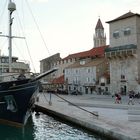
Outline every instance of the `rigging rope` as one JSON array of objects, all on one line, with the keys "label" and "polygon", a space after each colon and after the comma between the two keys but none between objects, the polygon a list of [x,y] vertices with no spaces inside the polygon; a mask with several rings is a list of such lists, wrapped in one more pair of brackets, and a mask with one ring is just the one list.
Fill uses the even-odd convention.
[{"label": "rigging rope", "polygon": [[[0,15],[0,25],[4,20],[3,21],[4,13],[6,9],[7,6],[6,6],[8,2],[8,0],[5,0],[5,2],[2,8],[1,7],[2,10],[0,11],[2,11]],[[1,47],[1,52],[2,52],[4,45],[5,43],[6,45],[7,40],[8,39],[4,40],[1,44],[2,44]],[[2,27],[1,27],[1,28],[5,29]],[[0,31],[1,33],[1,29]],[[5,25],[4,24],[4,26],[5,26]]]},{"label": "rigging rope", "polygon": [[46,97],[43,91],[43,95],[46,101],[49,103],[49,102]]},{"label": "rigging rope", "polygon": [[[28,46],[27,40],[25,39],[25,42],[27,49],[34,72],[36,73],[35,67],[29,50],[29,47]],[[23,34],[23,36],[25,36],[25,34],[23,30],[23,28],[18,14],[18,12],[16,12],[17,13],[18,20],[21,28],[22,30],[22,34]],[[7,4],[7,2],[9,0],[5,1],[4,8],[3,9],[4,9],[2,12],[0,16],[1,18],[3,15],[5,8]],[[0,20],[0,23],[2,20]],[[19,27],[17,26],[17,27]],[[1,19],[2,19],[2,18]],[[3,45],[2,45],[3,46]]]},{"label": "rigging rope", "polygon": [[48,53],[50,57],[50,53],[45,41],[39,27],[36,20],[35,19],[35,18],[32,11],[28,2],[28,0],[25,0],[27,5],[29,9],[33,19],[37,28],[39,33],[40,33],[41,38],[48,52]]},{"label": "rigging rope", "polygon": [[[27,49],[31,62],[34,72],[36,73],[35,67],[33,62],[29,48],[26,38],[25,37],[25,42]],[[25,36],[25,31],[24,33],[23,27],[20,20],[18,12],[17,11],[17,16],[19,20],[19,23],[21,27],[23,36]]]},{"label": "rigging rope", "polygon": [[1,21],[0,19],[0,25],[3,20],[2,19],[2,18],[4,14],[4,12],[6,8],[7,2],[9,1],[6,0],[4,4],[2,9],[3,9],[1,14],[0,17]]},{"label": "rigging rope", "polygon": [[56,93],[53,95],[55,95],[60,98],[66,102],[67,102],[72,105],[80,109],[93,115],[97,117],[99,116],[99,115],[89,111],[83,108],[82,108],[75,104],[67,100],[60,96]]}]

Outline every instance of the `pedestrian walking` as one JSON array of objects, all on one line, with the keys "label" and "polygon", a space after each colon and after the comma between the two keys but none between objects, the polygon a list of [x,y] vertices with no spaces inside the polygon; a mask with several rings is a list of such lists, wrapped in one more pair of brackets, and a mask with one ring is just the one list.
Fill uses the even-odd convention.
[{"label": "pedestrian walking", "polygon": [[122,103],[121,94],[118,94],[118,102],[121,103]]},{"label": "pedestrian walking", "polygon": [[115,95],[115,105],[116,103],[119,104],[119,97],[118,99],[119,96],[116,92]]},{"label": "pedestrian walking", "polygon": [[134,96],[130,90],[129,97],[128,106],[131,102],[132,105],[134,105],[134,101],[133,100]]}]

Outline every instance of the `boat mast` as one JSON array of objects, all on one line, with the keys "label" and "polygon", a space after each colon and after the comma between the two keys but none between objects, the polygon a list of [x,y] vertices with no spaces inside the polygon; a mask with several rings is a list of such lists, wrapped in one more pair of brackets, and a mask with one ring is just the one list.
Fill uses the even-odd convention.
[{"label": "boat mast", "polygon": [[17,10],[16,9],[16,7],[15,3],[12,2],[12,0],[9,0],[8,8],[9,12],[9,48],[8,46],[9,52],[9,72],[11,72],[12,62],[12,26],[13,20],[12,15],[13,11]]}]

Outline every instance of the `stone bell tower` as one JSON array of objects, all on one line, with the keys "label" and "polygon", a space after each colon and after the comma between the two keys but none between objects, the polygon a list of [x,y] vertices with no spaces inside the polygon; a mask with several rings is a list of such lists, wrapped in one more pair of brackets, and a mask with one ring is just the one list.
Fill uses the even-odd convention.
[{"label": "stone bell tower", "polygon": [[105,46],[106,44],[106,35],[104,33],[104,28],[100,19],[101,18],[99,18],[96,25],[95,30],[94,38],[93,39],[94,43],[94,47]]}]

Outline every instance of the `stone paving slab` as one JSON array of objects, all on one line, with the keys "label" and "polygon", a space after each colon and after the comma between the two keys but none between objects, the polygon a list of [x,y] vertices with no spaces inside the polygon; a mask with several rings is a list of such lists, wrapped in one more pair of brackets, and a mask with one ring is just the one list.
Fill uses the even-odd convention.
[{"label": "stone paving slab", "polygon": [[[130,121],[128,119],[128,108],[132,106],[128,106],[126,102],[123,103],[125,104],[114,104],[114,102],[112,98],[99,97],[94,95],[81,96],[77,96],[61,95],[63,98],[80,106],[89,111],[88,113],[76,107],[71,105],[60,98],[54,95],[51,95],[51,99],[52,105],[49,105],[50,95],[50,94],[45,93],[45,97],[44,94],[40,95],[39,102],[36,103],[37,106],[49,111],[55,115],[80,125],[94,131],[96,131],[107,136],[110,136],[115,139],[115,138],[119,140],[140,140],[140,122],[136,122]],[[98,112],[99,116],[98,118],[94,116],[90,113],[89,112]],[[133,107],[137,107],[137,109],[140,105],[138,103],[137,105],[133,105]]]},{"label": "stone paving slab", "polygon": [[[140,115],[140,110],[131,110],[133,109],[130,110],[129,108],[128,113],[130,115]],[[140,116],[139,117],[140,119]]]}]

